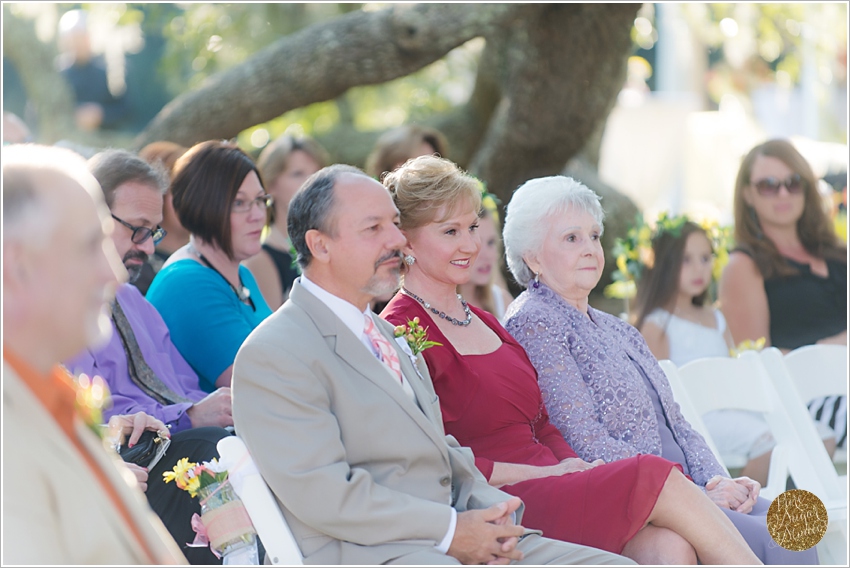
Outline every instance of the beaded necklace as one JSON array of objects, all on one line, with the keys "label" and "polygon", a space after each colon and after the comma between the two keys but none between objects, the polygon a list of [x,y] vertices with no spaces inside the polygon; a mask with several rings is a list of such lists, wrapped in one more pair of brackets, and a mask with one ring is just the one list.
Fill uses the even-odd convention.
[{"label": "beaded necklace", "polygon": [[466,320],[459,320],[448,315],[444,312],[434,309],[430,304],[408,290],[402,286],[402,292],[411,297],[417,301],[434,314],[456,326],[468,326],[472,320],[472,313],[467,303],[459,293],[456,297],[460,300],[466,315]]}]

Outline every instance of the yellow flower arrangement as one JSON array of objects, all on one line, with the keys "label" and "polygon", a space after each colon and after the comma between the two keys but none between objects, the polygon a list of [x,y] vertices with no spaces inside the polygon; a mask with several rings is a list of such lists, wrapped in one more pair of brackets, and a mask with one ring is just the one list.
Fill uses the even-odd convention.
[{"label": "yellow flower arrangement", "polygon": [[766,341],[766,337],[761,337],[755,341],[749,340],[745,340],[738,344],[738,346],[729,350],[730,357],[738,357],[743,353],[747,351],[760,351],[764,348]]},{"label": "yellow flower arrangement", "polygon": [[174,481],[178,488],[185,490],[189,493],[191,497],[195,497],[199,490],[214,483],[220,483],[227,479],[228,472],[220,467],[217,460],[214,458],[209,462],[205,462],[201,464],[189,462],[188,458],[182,458],[177,462],[172,471],[164,472],[162,477],[166,483]]}]

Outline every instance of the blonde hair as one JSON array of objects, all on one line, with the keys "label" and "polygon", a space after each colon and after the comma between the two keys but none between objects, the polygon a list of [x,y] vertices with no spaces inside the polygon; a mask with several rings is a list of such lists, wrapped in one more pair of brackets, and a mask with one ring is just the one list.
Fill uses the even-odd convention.
[{"label": "blonde hair", "polygon": [[[428,155],[411,159],[385,177],[383,183],[393,196],[394,201],[400,212],[400,223],[403,230],[414,229],[432,222],[439,222],[451,217],[461,206],[469,204],[476,213],[481,210],[481,195],[478,181],[464,172],[456,164],[446,159]],[[443,218],[438,220],[437,216],[444,208]]]}]

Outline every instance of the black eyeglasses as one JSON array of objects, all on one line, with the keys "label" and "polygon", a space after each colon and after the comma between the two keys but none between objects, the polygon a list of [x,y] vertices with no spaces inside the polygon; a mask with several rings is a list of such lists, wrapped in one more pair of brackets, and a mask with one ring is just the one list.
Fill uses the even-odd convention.
[{"label": "black eyeglasses", "polygon": [[789,194],[797,194],[802,192],[804,188],[804,182],[802,178],[799,174],[792,174],[787,179],[782,180],[772,177],[765,178],[751,183],[756,189],[759,194],[763,196],[777,196],[783,184]]},{"label": "black eyeglasses", "polygon": [[131,241],[136,244],[143,244],[149,238],[153,238],[154,245],[156,245],[166,236],[167,232],[166,230],[159,226],[154,229],[132,225],[112,214],[112,218],[124,226],[133,231]]}]

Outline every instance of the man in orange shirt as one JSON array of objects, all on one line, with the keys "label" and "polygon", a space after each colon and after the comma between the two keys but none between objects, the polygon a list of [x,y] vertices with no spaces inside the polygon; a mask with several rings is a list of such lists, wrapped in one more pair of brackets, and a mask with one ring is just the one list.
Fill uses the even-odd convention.
[{"label": "man in orange shirt", "polygon": [[3,454],[3,564],[165,564],[186,563],[177,546],[148,505],[133,476],[115,455],[110,455],[76,408],[76,388],[70,377],[57,364],[89,346],[95,346],[107,339],[110,327],[105,305],[126,275],[110,238],[113,224],[96,181],[88,171],[84,159],[67,150],[31,145],[12,145],[3,149]]}]

